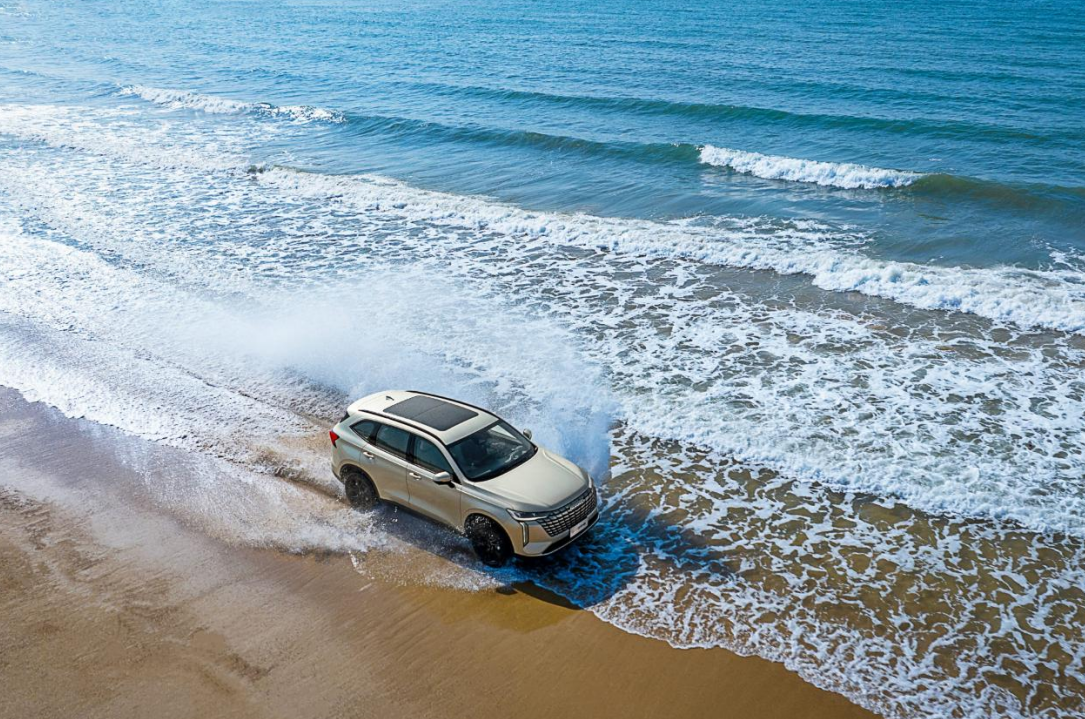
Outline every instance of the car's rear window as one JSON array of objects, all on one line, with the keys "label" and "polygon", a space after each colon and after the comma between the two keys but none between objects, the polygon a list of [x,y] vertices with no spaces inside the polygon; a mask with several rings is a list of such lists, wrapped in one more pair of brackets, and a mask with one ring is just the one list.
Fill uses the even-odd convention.
[{"label": "car's rear window", "polygon": [[376,422],[369,420],[364,420],[353,425],[351,428],[357,435],[366,441],[372,441],[373,436],[378,426]]}]

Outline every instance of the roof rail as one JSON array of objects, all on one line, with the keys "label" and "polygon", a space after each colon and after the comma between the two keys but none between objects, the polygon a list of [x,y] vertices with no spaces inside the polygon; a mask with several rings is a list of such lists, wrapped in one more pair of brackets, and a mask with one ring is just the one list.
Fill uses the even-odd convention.
[{"label": "roof rail", "polygon": [[428,435],[443,445],[444,443],[433,430],[411,420],[394,415],[388,415],[378,411],[366,409],[362,408],[359,412],[368,414],[383,420],[388,420],[404,424],[424,434]]}]

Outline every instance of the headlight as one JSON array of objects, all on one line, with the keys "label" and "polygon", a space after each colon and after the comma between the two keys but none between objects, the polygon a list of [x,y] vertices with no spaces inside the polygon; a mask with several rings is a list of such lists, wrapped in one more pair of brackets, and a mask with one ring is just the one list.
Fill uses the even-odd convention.
[{"label": "headlight", "polygon": [[516,521],[525,522],[534,521],[546,517],[550,512],[546,511],[542,512],[520,512],[509,509],[508,512]]}]

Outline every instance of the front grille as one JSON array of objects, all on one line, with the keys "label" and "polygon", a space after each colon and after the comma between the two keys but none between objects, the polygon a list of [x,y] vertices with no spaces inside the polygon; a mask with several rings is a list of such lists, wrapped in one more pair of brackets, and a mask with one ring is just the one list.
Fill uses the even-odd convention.
[{"label": "front grille", "polygon": [[597,506],[597,495],[593,486],[567,504],[539,520],[540,524],[549,536],[556,536],[565,532],[578,523],[591,515]]}]

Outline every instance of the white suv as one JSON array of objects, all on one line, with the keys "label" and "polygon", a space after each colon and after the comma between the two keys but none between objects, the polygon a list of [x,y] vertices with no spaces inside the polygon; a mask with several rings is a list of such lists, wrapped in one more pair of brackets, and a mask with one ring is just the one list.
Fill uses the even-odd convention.
[{"label": "white suv", "polygon": [[333,473],[344,483],[347,497],[356,508],[368,509],[384,499],[455,528],[469,537],[480,560],[491,566],[500,566],[513,555],[539,556],[555,552],[586,533],[599,519],[597,491],[591,476],[570,461],[533,443],[530,431],[519,431],[486,410],[436,395],[412,391],[388,391],[370,395],[351,404],[345,416],[329,431],[333,449]]}]

